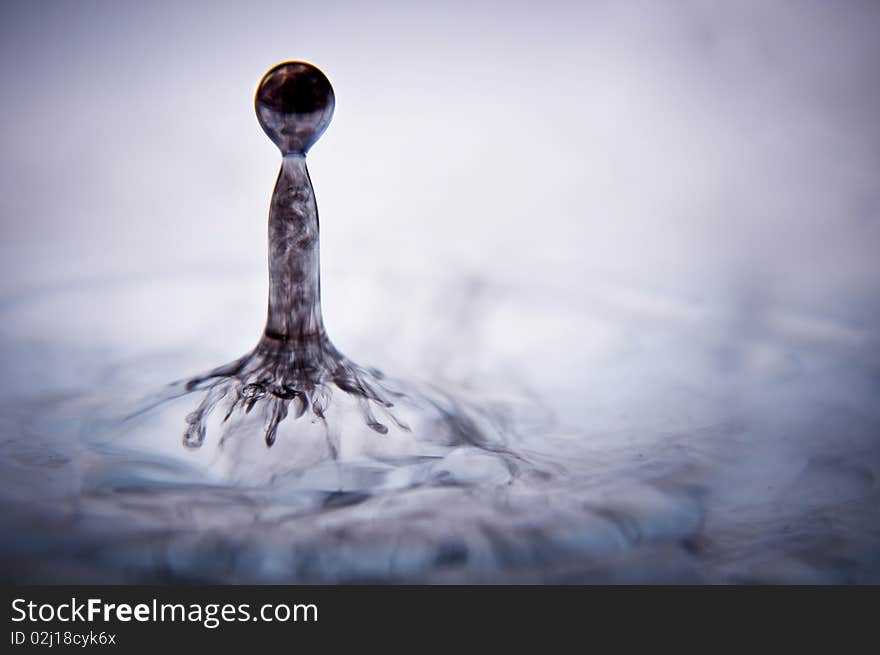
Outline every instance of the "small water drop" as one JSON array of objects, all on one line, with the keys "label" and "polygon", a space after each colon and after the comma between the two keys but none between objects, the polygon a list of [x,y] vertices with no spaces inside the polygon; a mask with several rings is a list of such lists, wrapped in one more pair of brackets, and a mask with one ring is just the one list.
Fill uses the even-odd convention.
[{"label": "small water drop", "polygon": [[388,433],[388,427],[381,423],[377,421],[371,421],[367,423],[369,427],[378,433],[384,435]]}]

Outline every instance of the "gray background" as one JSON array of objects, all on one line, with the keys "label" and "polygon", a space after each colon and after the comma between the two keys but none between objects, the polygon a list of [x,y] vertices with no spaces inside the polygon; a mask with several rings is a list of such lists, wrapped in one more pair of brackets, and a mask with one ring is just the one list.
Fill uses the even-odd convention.
[{"label": "gray background", "polygon": [[[264,219],[277,165],[274,148],[255,124],[251,96],[262,72],[281,59],[302,58],[322,67],[336,87],[336,119],[309,158],[323,220],[323,259],[327,270],[365,264],[360,274],[370,278],[380,268],[458,271],[507,279],[576,280],[606,275],[696,294],[757,294],[868,329],[875,325],[880,233],[880,84],[878,78],[880,11],[874,2],[549,2],[538,3],[5,2],[2,9],[0,203],[3,237],[3,286],[17,286],[41,279],[57,283],[93,274],[151,273],[218,259],[254,277],[257,294],[264,265]],[[324,276],[328,324],[345,320],[332,276]]]}]

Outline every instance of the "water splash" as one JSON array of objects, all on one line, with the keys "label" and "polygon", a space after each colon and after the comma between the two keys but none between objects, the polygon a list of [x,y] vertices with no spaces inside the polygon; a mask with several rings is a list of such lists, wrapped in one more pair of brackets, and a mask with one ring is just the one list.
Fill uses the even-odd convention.
[{"label": "water splash", "polygon": [[[233,362],[174,385],[160,398],[160,402],[196,391],[205,392],[200,404],[187,415],[183,443],[189,448],[202,448],[215,413],[220,415],[218,443],[222,446],[234,437],[249,438],[245,433],[255,431],[251,421],[244,430],[245,418],[252,413],[260,417],[260,431],[268,448],[277,442],[282,421],[295,421],[308,417],[323,425],[325,446],[319,456],[308,458],[308,465],[340,456],[340,440],[353,441],[352,429],[339,430],[346,421],[347,404],[333,397],[341,394],[352,399],[364,425],[377,435],[387,436],[390,428],[408,434],[413,441],[453,448],[468,445],[509,456],[497,431],[482,429],[470,410],[447,394],[388,380],[380,370],[360,366],[343,355],[331,342],[323,323],[321,304],[318,211],[306,163],[306,153],[329,125],[335,105],[334,91],[322,71],[305,62],[286,62],[274,67],[261,79],[254,104],[261,127],[279,148],[283,157],[269,211],[269,292],[268,315],[263,335],[253,351]],[[377,448],[368,442],[355,454],[377,456]],[[415,430],[403,414],[415,414],[421,429]],[[430,447],[421,453],[435,458],[439,453]],[[303,440],[302,429],[290,438]],[[403,455],[413,457],[413,450],[405,447]]]}]

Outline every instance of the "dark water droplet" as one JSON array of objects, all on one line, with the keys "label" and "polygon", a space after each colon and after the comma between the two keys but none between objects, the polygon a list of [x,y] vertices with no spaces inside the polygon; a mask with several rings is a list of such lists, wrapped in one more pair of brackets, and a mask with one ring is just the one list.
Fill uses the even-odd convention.
[{"label": "dark water droplet", "polygon": [[284,154],[305,153],[317,140],[328,126],[333,114],[335,99],[333,90],[328,79],[319,69],[305,62],[286,62],[278,65],[265,74],[258,88],[255,99],[255,105],[259,121],[266,133]]},{"label": "dark water droplet", "polygon": [[333,508],[346,507],[362,503],[372,497],[370,494],[355,492],[346,492],[341,491],[329,493],[322,505],[326,508]]},{"label": "dark water droplet", "polygon": [[377,421],[372,421],[368,423],[369,427],[378,433],[383,434],[383,435],[388,433],[388,427],[381,423]]},{"label": "dark water droplet", "polygon": [[287,400],[304,395],[302,392],[289,385],[279,386],[273,387],[272,392],[276,397]]}]

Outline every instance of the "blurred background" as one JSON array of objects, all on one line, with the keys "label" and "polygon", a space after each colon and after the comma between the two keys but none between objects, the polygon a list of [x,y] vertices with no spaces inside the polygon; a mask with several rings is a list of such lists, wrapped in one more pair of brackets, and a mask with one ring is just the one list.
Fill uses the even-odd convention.
[{"label": "blurred background", "polygon": [[[595,444],[647,443],[712,427],[717,437],[749,434],[743,451],[720,458],[731,466],[770,435],[785,434],[786,446],[729,481],[731,489],[780,476],[768,462],[799,461],[810,482],[796,498],[876,499],[880,426],[880,295],[880,5],[871,0],[742,2],[277,2],[3,2],[0,17],[0,143],[0,270],[6,434],[17,436],[34,399],[113,381],[165,382],[229,360],[253,346],[266,316],[266,215],[280,157],[255,120],[252,95],[263,72],[282,60],[302,59],[321,67],[335,87],[334,122],[308,155],[321,218],[324,315],[330,335],[353,357],[411,375],[477,388],[508,385],[545,409],[555,430],[576,433]],[[877,575],[877,515],[863,503],[846,529],[858,580]],[[830,527],[810,525],[813,536],[835,533]],[[807,580],[799,569],[784,580]]]},{"label": "blurred background", "polygon": [[[561,281],[607,274],[695,294],[758,293],[871,326],[878,310],[876,249],[880,238],[880,84],[878,78],[880,12],[874,2],[606,2],[375,2],[149,2],[3,2],[1,206],[5,284],[18,286],[39,277],[70,283],[82,275],[147,273],[222,257],[229,267],[257,276],[264,272],[265,217],[278,162],[274,148],[255,123],[251,96],[263,72],[282,59],[305,59],[322,67],[337,89],[337,111],[332,125],[308,159],[323,218],[323,260],[328,270],[345,267],[353,249],[362,251],[360,276],[385,268],[455,269],[467,274]],[[343,319],[331,274],[323,278],[329,325]]]}]

